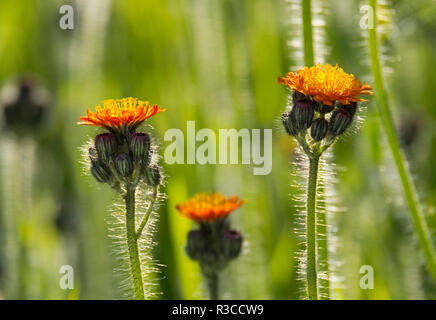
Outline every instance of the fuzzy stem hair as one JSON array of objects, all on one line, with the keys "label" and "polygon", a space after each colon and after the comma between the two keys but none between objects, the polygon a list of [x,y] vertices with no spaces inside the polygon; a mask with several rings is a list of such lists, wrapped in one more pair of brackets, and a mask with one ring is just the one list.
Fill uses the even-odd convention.
[{"label": "fuzzy stem hair", "polygon": [[318,298],[317,260],[316,239],[316,209],[317,184],[319,161],[319,156],[312,156],[309,161],[309,170],[307,190],[306,215],[306,239],[307,261],[307,284],[308,298],[311,300],[317,300]]},{"label": "fuzzy stem hair", "polygon": [[130,266],[130,270],[133,280],[134,285],[135,297],[138,300],[145,300],[144,292],[142,275],[138,247],[138,239],[136,235],[135,218],[135,196],[136,188],[131,186],[127,186],[126,189],[125,199],[126,209],[126,225],[127,241],[129,254]]},{"label": "fuzzy stem hair", "polygon": [[[372,69],[377,96],[380,118],[386,134],[388,143],[390,147],[394,161],[396,165],[410,213],[411,218],[422,249],[425,255],[428,269],[435,283],[436,283],[436,258],[434,246],[432,242],[430,234],[423,212],[422,208],[419,202],[417,193],[400,146],[396,132],[395,127],[390,108],[386,91],[384,85],[383,77],[378,48],[377,27],[377,19],[374,19],[374,27],[369,29],[369,44]],[[369,5],[374,9],[374,17],[377,17],[377,0],[369,0]]]}]

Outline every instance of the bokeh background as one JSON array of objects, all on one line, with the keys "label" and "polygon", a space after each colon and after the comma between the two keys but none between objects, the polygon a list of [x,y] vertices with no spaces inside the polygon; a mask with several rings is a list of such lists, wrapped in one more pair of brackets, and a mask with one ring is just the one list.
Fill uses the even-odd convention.
[{"label": "bokeh background", "polygon": [[[168,198],[161,204],[154,257],[162,267],[154,280],[158,299],[201,299],[206,297],[198,264],[188,259],[184,251],[187,233],[193,226],[192,222],[179,216],[174,206],[197,192],[218,191],[228,195],[236,194],[246,200],[246,204],[232,215],[232,224],[245,235],[244,254],[229,266],[222,277],[223,297],[233,299],[298,299],[302,290],[294,258],[300,246],[293,232],[299,207],[296,198],[301,195],[296,145],[280,126],[279,119],[287,104],[288,91],[276,82],[278,76],[302,66],[301,21],[298,1],[272,0],[176,0],[12,1],[0,0],[0,84],[1,88],[0,183],[0,299],[112,299],[120,297],[117,280],[113,275],[114,261],[107,232],[107,216],[117,198],[106,186],[99,185],[82,171],[80,146],[99,131],[93,128],[76,126],[77,118],[104,99],[131,96],[150,101],[169,110],[149,120],[163,153],[168,143],[162,139],[167,128],[179,128],[186,133],[186,121],[195,120],[197,129],[253,128],[273,129],[273,170],[268,176],[253,176],[251,165],[162,165],[167,176],[164,191]],[[377,112],[376,98],[361,107],[361,123],[334,146],[327,170],[331,179],[324,187],[332,240],[330,244],[332,269],[334,273],[333,296],[337,299],[436,299],[436,288],[426,271]],[[436,99],[436,0],[396,0],[383,3],[380,38],[388,92],[399,134],[433,235],[436,230]],[[372,83],[365,32],[360,26],[362,1],[314,0],[315,52],[318,61],[338,64],[361,79]],[[69,3],[75,10],[74,31],[59,28],[59,7]],[[62,290],[59,285],[61,265],[71,265],[75,269],[74,290]],[[371,265],[374,270],[374,290],[362,290],[359,285],[361,265]],[[26,98],[18,105],[13,103],[20,91]]]}]

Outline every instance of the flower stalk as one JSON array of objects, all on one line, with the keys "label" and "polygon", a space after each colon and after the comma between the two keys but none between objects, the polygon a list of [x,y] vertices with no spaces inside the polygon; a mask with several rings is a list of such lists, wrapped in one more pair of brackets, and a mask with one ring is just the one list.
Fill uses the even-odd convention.
[{"label": "flower stalk", "polygon": [[316,214],[316,209],[317,185],[319,161],[319,155],[314,155],[309,160],[309,170],[307,191],[306,216],[307,237],[306,241],[307,255],[307,274],[308,296],[309,300],[318,300],[318,287],[317,264],[316,233],[317,235]]},{"label": "flower stalk", "polygon": [[[328,270],[327,225],[322,226],[325,238],[321,241],[316,237],[319,233],[317,226],[318,221],[327,219],[318,219],[316,210],[317,206],[318,188],[317,190],[320,161],[322,154],[332,146],[335,142],[352,124],[357,107],[357,103],[366,100],[359,98],[359,94],[372,94],[372,87],[362,83],[352,75],[346,74],[339,66],[323,65],[318,64],[312,67],[301,69],[295,73],[291,72],[284,77],[279,77],[277,81],[292,89],[292,107],[282,115],[282,122],[286,132],[297,140],[302,150],[306,155],[309,161],[309,167],[306,193],[306,270],[307,298],[311,300],[319,300],[319,284],[318,269],[323,269],[328,279]],[[329,298],[329,290],[323,289],[323,298]],[[325,288],[329,288],[329,284],[327,279]],[[322,254],[318,254],[321,250]]]},{"label": "flower stalk", "polygon": [[[91,173],[98,182],[106,183],[122,196],[125,202],[125,208],[126,252],[128,256],[129,274],[128,276],[131,280],[133,295],[138,301],[146,298],[143,275],[145,267],[140,255],[140,239],[149,221],[158,197],[159,186],[162,180],[159,167],[152,159],[153,155],[150,136],[146,133],[136,131],[138,127],[143,121],[157,113],[165,111],[156,105],[151,106],[149,103],[132,98],[126,98],[117,100],[105,100],[102,105],[96,106],[96,112],[88,112],[87,117],[81,117],[80,125],[90,125],[100,127],[110,131],[96,136],[93,144],[89,148],[89,159],[91,163]],[[137,229],[137,220],[135,196],[139,186],[151,191],[151,198],[147,209]]]},{"label": "flower stalk", "polygon": [[310,66],[314,65],[314,60],[313,37],[312,17],[311,4],[311,0],[302,0],[302,7],[303,29],[303,34],[304,56],[304,62],[306,66]]},{"label": "flower stalk", "polygon": [[214,273],[216,274],[212,274],[207,277],[207,281],[209,290],[209,295],[211,300],[218,300],[219,298],[219,287],[218,289],[219,283],[219,278],[218,274]]},{"label": "flower stalk", "polygon": [[138,238],[136,234],[135,220],[135,196],[136,188],[127,186],[126,189],[126,193],[124,198],[126,207],[126,226],[127,240],[131,270],[131,275],[133,279],[134,286],[135,296],[137,300],[145,300],[144,293],[143,282],[138,247]]},{"label": "flower stalk", "polygon": [[[397,136],[394,123],[391,112],[386,91],[384,85],[383,77],[379,55],[377,32],[377,19],[374,19],[374,27],[369,29],[369,43],[370,53],[374,82],[377,92],[377,98],[380,117],[392,154],[401,182],[404,193],[408,206],[413,225],[426,259],[428,269],[435,283],[436,283],[436,258],[435,249],[431,239],[430,232],[421,206],[419,202],[417,192],[409,171],[402,151]],[[377,13],[377,0],[370,0],[369,4],[373,9],[375,18]]]}]

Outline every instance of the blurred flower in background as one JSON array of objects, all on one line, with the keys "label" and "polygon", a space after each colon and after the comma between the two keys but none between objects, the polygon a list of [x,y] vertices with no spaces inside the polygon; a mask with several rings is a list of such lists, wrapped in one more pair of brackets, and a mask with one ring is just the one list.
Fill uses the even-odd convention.
[{"label": "blurred flower in background", "polygon": [[193,220],[198,224],[199,228],[188,232],[186,251],[188,255],[191,259],[199,262],[202,273],[206,279],[209,288],[210,298],[214,300],[219,299],[219,275],[230,261],[238,257],[241,251],[243,238],[241,233],[231,229],[230,223],[227,216],[242,205],[244,201],[235,196],[228,198],[219,193],[204,194],[197,194],[192,198],[185,202],[176,206],[181,215]]}]

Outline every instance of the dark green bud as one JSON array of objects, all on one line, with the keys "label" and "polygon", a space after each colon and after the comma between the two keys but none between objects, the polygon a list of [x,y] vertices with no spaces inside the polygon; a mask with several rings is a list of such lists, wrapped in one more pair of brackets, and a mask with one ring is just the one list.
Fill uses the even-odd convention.
[{"label": "dark green bud", "polygon": [[144,178],[145,181],[148,185],[153,187],[158,186],[161,182],[161,176],[160,171],[158,166],[151,166],[153,167],[148,167],[145,169]]},{"label": "dark green bud", "polygon": [[330,105],[325,104],[321,102],[319,103],[317,103],[315,108],[319,113],[323,114],[330,113],[334,108],[334,104]]},{"label": "dark green bud", "polygon": [[294,113],[293,117],[295,117],[295,121],[298,131],[304,130],[310,127],[312,123],[314,115],[314,102],[308,99],[304,100],[301,100],[294,102],[294,105],[291,111],[291,117]]},{"label": "dark green bud", "polygon": [[347,128],[351,125],[353,119],[353,115],[350,111],[345,108],[341,107],[341,108],[335,110],[332,115],[330,119],[330,131],[331,131],[333,135],[338,136],[344,133]]},{"label": "dark green bud", "polygon": [[311,126],[311,137],[312,137],[314,141],[319,141],[323,139],[326,135],[329,127],[327,120],[323,118],[319,118],[315,120],[314,121]]},{"label": "dark green bud", "polygon": [[124,177],[128,177],[132,175],[133,171],[133,164],[131,160],[128,155],[124,153],[119,153],[116,157],[114,161],[114,165],[117,172],[120,176]]},{"label": "dark green bud", "polygon": [[309,99],[309,97],[298,91],[294,90],[292,92],[292,99],[294,103],[295,103],[300,100],[305,100]]},{"label": "dark green bud", "polygon": [[343,108],[350,112],[350,113],[354,118],[355,113],[357,109],[357,102],[353,102],[350,104],[346,105],[342,105],[342,109]]},{"label": "dark green bud", "polygon": [[98,159],[98,154],[96,149],[94,148],[96,147],[90,147],[88,150],[89,156],[89,160],[90,158],[91,162],[96,162]]},{"label": "dark green bud", "polygon": [[295,114],[291,112],[286,112],[282,114],[282,118],[281,119],[284,127],[288,135],[295,136],[297,135],[299,131],[298,131],[295,118]]},{"label": "dark green bud", "polygon": [[223,248],[226,258],[230,259],[234,259],[238,257],[241,251],[243,239],[242,235],[238,232],[233,230],[229,230],[224,233],[223,238]]},{"label": "dark green bud", "polygon": [[101,183],[105,183],[110,181],[112,175],[110,169],[103,163],[99,161],[95,161],[97,162],[93,162],[91,168],[91,172],[94,177],[97,181]]},{"label": "dark green bud", "polygon": [[193,230],[188,233],[186,251],[188,256],[193,260],[199,260],[204,251],[206,240],[201,230]]},{"label": "dark green bud", "polygon": [[149,157],[150,145],[150,138],[148,134],[146,133],[134,133],[131,137],[129,144],[129,147],[133,157],[133,161],[143,161],[146,166],[150,161]]},{"label": "dark green bud", "polygon": [[101,160],[107,162],[113,155],[117,150],[117,141],[115,135],[111,133],[104,133],[96,136],[94,141],[96,150],[97,150],[98,155]]}]

